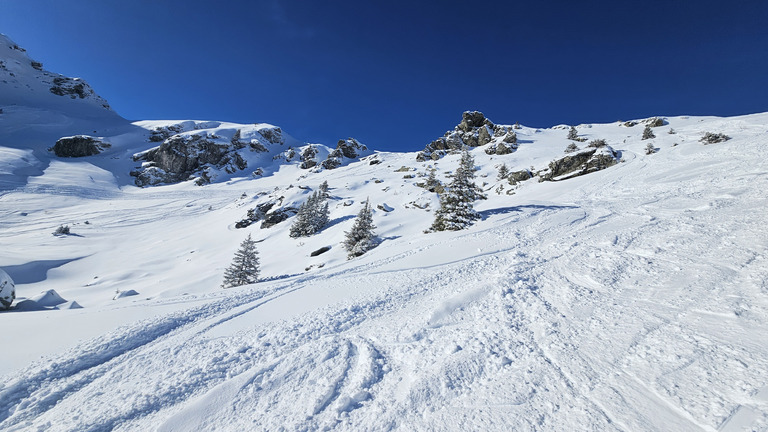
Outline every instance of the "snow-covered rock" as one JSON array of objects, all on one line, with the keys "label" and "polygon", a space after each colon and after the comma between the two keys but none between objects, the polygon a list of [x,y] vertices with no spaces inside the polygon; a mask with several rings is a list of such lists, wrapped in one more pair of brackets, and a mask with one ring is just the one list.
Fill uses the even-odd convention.
[{"label": "snow-covered rock", "polygon": [[77,135],[69,137],[63,137],[58,140],[52,148],[52,151],[59,157],[79,157],[92,156],[100,153],[106,148],[111,147],[110,143],[105,142],[101,139],[85,135]]},{"label": "snow-covered rock", "polygon": [[451,131],[446,132],[444,136],[439,138],[426,146],[424,150],[417,154],[417,160],[421,161],[432,160],[437,160],[447,154],[461,150],[466,147],[475,147],[489,145],[485,151],[489,154],[508,154],[517,149],[517,136],[514,130],[514,126],[504,125],[496,125],[488,119],[480,111],[467,111],[463,113],[461,122]]},{"label": "snow-covered rock", "polygon": [[11,305],[15,298],[15,285],[12,279],[4,270],[0,269],[0,307],[6,309],[10,308]]},{"label": "snow-covered rock", "polygon": [[36,296],[30,298],[29,300],[36,302],[39,305],[45,307],[51,307],[59,305],[68,302],[58,294],[55,290],[51,289],[41,293]]},{"label": "snow-covered rock", "polygon": [[138,296],[139,294],[138,292],[132,289],[128,289],[130,290],[121,291],[117,291],[114,296],[112,300],[117,300],[122,298],[134,296]]}]

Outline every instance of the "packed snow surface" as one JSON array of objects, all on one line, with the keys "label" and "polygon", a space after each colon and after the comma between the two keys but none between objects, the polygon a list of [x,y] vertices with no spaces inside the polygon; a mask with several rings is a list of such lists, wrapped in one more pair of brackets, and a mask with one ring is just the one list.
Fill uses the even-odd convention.
[{"label": "packed snow surface", "polygon": [[[82,309],[2,312],[4,347],[0,360],[0,429],[5,430],[530,430],[765,430],[768,426],[768,234],[766,230],[768,114],[732,118],[668,118],[669,125],[654,128],[656,153],[646,155],[640,126],[581,125],[578,132],[588,138],[605,138],[625,161],[604,170],[560,182],[526,181],[517,189],[496,178],[496,166],[505,162],[511,170],[537,167],[564,155],[566,129],[519,129],[520,148],[510,155],[492,156],[473,150],[488,200],[475,203],[483,218],[468,230],[426,234],[438,196],[414,185],[435,165],[441,180],[457,166],[458,154],[437,161],[415,162],[415,154],[376,153],[382,164],[354,163],[338,169],[309,172],[287,163],[262,178],[237,178],[201,187],[188,183],[139,189],[86,160],[53,160],[39,175],[17,178],[0,196],[0,265],[15,279],[18,301],[36,298],[38,303],[76,302]],[[294,240],[288,236],[291,219],[268,229],[233,227],[254,204],[282,195],[284,204],[301,202],[326,179],[330,185],[331,225],[318,235]],[[259,242],[262,283],[220,290],[222,273],[248,232]],[[366,197],[371,199],[380,246],[350,261],[340,243]],[[705,131],[723,132],[733,139],[708,146],[698,141]],[[72,228],[69,236],[50,235],[62,223]],[[309,253],[327,245],[331,251],[312,258]]]}]

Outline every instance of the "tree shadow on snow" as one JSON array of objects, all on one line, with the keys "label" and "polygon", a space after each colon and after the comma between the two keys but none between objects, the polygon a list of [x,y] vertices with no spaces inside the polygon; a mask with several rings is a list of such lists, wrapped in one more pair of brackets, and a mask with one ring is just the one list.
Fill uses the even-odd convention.
[{"label": "tree shadow on snow", "polygon": [[480,214],[481,220],[485,220],[491,216],[501,214],[506,214],[516,212],[521,212],[527,209],[532,209],[541,211],[548,210],[555,210],[572,209],[579,208],[576,206],[568,206],[546,205],[525,205],[521,206],[504,207],[486,210],[478,212]]},{"label": "tree shadow on snow", "polygon": [[323,229],[326,229],[348,220],[353,219],[357,216],[355,215],[347,215],[349,216],[345,216],[331,220]]}]

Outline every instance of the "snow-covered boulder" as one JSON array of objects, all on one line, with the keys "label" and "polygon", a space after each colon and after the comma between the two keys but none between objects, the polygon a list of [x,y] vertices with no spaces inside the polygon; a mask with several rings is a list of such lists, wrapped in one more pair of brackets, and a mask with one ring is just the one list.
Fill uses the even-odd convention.
[{"label": "snow-covered boulder", "polygon": [[135,296],[139,295],[139,293],[132,289],[128,289],[130,290],[122,291],[117,291],[112,300],[116,300],[127,297]]},{"label": "snow-covered boulder", "polygon": [[97,138],[85,135],[75,135],[77,136],[65,137],[60,138],[51,149],[57,157],[79,157],[92,156],[100,153],[106,148],[110,147],[110,144],[103,141]]},{"label": "snow-covered boulder", "polygon": [[4,270],[0,269],[0,307],[6,309],[10,308],[12,303],[15,298],[15,285],[12,279]]},{"label": "snow-covered boulder", "polygon": [[61,297],[55,290],[51,289],[41,293],[40,294],[29,299],[30,300],[35,302],[39,305],[43,307],[52,307],[67,303],[67,300]]},{"label": "snow-covered boulder", "polygon": [[549,163],[549,167],[545,170],[539,173],[542,180],[547,180],[552,181],[563,180],[579,176],[600,170],[612,166],[618,162],[618,156],[611,146],[606,145],[598,148],[589,148]]}]

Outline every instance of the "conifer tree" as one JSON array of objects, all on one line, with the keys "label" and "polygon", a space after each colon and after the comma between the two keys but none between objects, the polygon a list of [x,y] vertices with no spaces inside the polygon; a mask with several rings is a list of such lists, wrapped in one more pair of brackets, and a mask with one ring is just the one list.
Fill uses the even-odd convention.
[{"label": "conifer tree", "polygon": [[351,230],[345,233],[345,240],[343,244],[348,253],[348,259],[360,256],[376,246],[374,229],[376,228],[372,220],[373,213],[368,198],[363,207],[358,214]]},{"label": "conifer tree", "polygon": [[429,231],[459,230],[467,227],[480,217],[478,213],[474,211],[473,201],[486,198],[482,191],[474,182],[474,160],[468,152],[464,150],[460,164],[454,174],[451,182],[440,196],[440,207],[435,214],[435,219]]},{"label": "conifer tree", "polygon": [[509,175],[509,170],[505,163],[503,163],[500,167],[499,165],[498,171],[497,180],[502,180],[506,179]]},{"label": "conifer tree", "polygon": [[222,288],[227,288],[250,284],[257,282],[259,273],[259,265],[258,252],[255,245],[256,243],[249,234],[245,240],[241,243],[240,247],[236,253],[230,266],[225,270]]},{"label": "conifer tree", "polygon": [[294,238],[308,236],[312,235],[320,231],[329,221],[329,205],[319,191],[315,191],[300,207],[293,224],[291,226],[289,235]]},{"label": "conifer tree", "polygon": [[646,125],[643,131],[642,138],[642,140],[650,139],[655,138],[655,135],[649,125]]},{"label": "conifer tree", "polygon": [[322,183],[321,183],[318,189],[320,192],[323,199],[325,199],[329,198],[329,186],[327,180]]},{"label": "conifer tree", "polygon": [[571,127],[568,134],[567,139],[572,140],[578,140],[578,133],[575,127],[571,126]]}]

